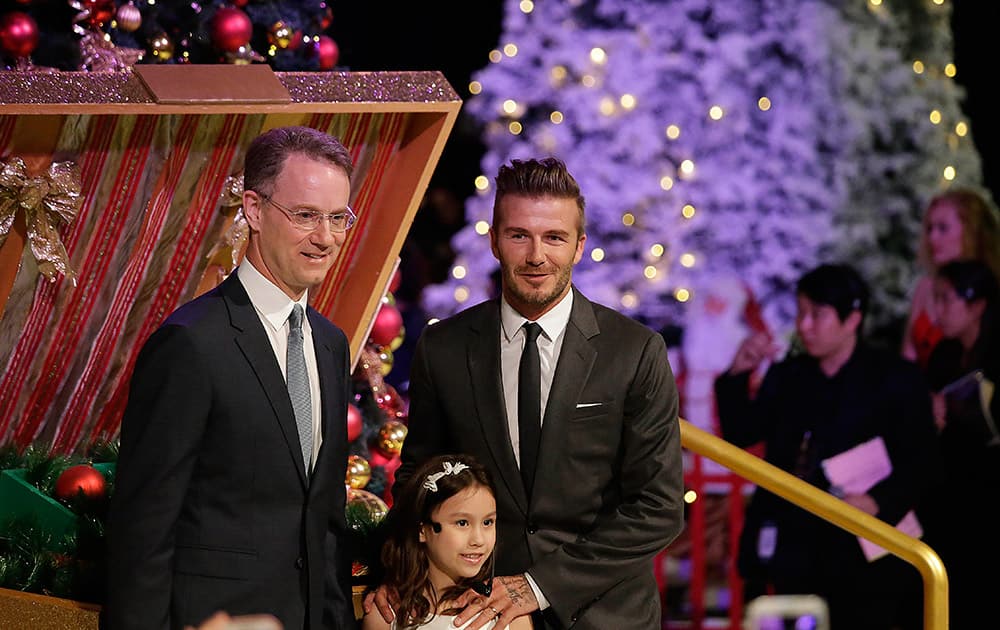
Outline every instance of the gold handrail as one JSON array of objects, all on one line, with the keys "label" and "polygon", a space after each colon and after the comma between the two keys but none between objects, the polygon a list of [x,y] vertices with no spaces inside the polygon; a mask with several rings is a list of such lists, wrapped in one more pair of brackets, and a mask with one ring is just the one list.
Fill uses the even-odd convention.
[{"label": "gold handrail", "polygon": [[924,628],[930,630],[945,630],[948,626],[948,583],[945,568],[938,555],[927,545],[920,540],[904,534],[888,524],[844,502],[732,444],[681,419],[681,441],[684,448],[711,459],[755,484],[761,486],[812,513],[856,535],[861,536],[879,545],[917,568],[923,578],[924,604]]}]

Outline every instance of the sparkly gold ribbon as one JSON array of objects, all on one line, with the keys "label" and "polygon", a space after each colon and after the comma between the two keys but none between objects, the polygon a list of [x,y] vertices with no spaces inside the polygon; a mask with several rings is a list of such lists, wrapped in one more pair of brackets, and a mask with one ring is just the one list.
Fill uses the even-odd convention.
[{"label": "sparkly gold ribbon", "polygon": [[230,265],[226,271],[227,275],[235,269],[249,237],[249,227],[242,210],[243,182],[243,174],[241,172],[227,178],[223,190],[220,195],[223,208],[237,208],[232,224],[213,247],[207,256],[208,260],[213,260],[225,250],[229,250]]},{"label": "sparkly gold ribbon", "polygon": [[39,271],[50,281],[55,281],[57,272],[63,274],[75,283],[75,274],[69,267],[68,255],[60,239],[57,229],[60,222],[68,224],[74,220],[82,202],[80,177],[76,164],[69,161],[52,163],[45,175],[29,176],[25,162],[17,156],[3,162],[3,166],[0,170],[0,247],[4,243],[12,227],[18,208],[22,209],[26,218],[27,235],[31,250],[38,264]]}]

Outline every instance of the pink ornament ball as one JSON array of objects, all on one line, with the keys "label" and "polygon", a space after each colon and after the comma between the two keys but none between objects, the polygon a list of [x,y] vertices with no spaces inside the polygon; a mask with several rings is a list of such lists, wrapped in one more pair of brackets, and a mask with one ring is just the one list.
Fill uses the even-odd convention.
[{"label": "pink ornament ball", "polygon": [[361,411],[353,404],[348,404],[347,425],[348,442],[353,442],[361,435],[363,427],[363,420]]},{"label": "pink ornament ball", "polygon": [[336,65],[339,58],[339,48],[335,41],[330,37],[326,35],[320,35],[316,47],[316,52],[318,56],[320,70],[332,70]]},{"label": "pink ornament ball", "polygon": [[402,316],[399,310],[395,306],[383,302],[377,314],[370,334],[370,338],[373,343],[382,346],[388,346],[398,336],[403,323]]}]

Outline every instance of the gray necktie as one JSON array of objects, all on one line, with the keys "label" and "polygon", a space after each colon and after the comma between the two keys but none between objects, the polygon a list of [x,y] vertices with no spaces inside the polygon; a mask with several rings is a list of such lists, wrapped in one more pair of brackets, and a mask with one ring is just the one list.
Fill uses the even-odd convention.
[{"label": "gray necktie", "polygon": [[310,470],[313,436],[312,427],[312,409],[309,382],[303,348],[303,334],[302,330],[303,310],[301,305],[295,304],[289,318],[289,329],[286,359],[286,377],[289,394],[297,425],[306,473]]}]

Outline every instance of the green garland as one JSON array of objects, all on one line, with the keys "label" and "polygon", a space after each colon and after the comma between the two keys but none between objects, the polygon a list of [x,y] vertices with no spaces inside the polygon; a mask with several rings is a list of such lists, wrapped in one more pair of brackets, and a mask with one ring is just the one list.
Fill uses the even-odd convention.
[{"label": "green garland", "polygon": [[[0,523],[0,587],[99,604],[104,602],[103,586],[106,582],[105,526],[109,499],[114,491],[114,467],[104,473],[107,486],[103,498],[93,499],[80,494],[68,500],[56,499],[54,489],[59,476],[69,467],[80,464],[117,463],[118,447],[116,443],[95,444],[85,455],[54,455],[43,445],[33,445],[22,450],[10,445],[0,447],[0,470],[25,469],[25,479],[43,494],[58,500],[77,516],[76,534],[57,540],[42,528],[37,518],[13,518]],[[381,539],[380,525],[384,515],[363,501],[348,503],[345,513],[352,537],[350,548],[354,550],[355,581],[362,584],[371,582],[375,577],[368,569],[378,567],[378,556]]]}]

